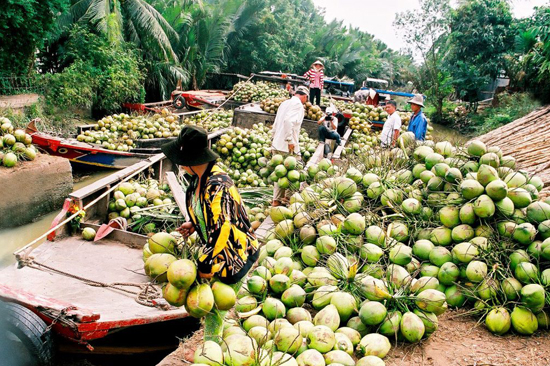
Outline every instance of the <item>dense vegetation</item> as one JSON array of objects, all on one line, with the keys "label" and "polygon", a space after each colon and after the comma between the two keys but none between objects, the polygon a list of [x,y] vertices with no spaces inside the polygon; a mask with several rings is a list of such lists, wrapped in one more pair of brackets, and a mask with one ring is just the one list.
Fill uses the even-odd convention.
[{"label": "dense vegetation", "polygon": [[[407,52],[397,52],[367,33],[338,21],[325,22],[323,10],[315,7],[313,0],[8,0],[0,17],[0,76],[33,76],[43,74],[50,104],[61,106],[90,107],[100,112],[114,112],[122,101],[158,100],[166,97],[179,81],[186,88],[200,88],[206,84],[213,73],[226,72],[248,74],[265,70],[280,71],[302,74],[315,59],[322,59],[326,66],[325,75],[351,78],[359,85],[367,76],[388,79],[392,89],[417,90],[427,95],[434,122],[450,124],[455,122],[452,111],[457,107],[447,101],[459,99],[467,103],[470,113],[476,113],[478,102],[491,95],[483,92],[502,73],[511,79],[510,90],[530,92],[542,102],[550,101],[550,88],[546,81],[550,76],[550,7],[540,7],[530,19],[513,19],[508,0],[465,0],[455,9],[445,0],[421,0],[421,10],[398,14],[394,25],[411,46]],[[422,61],[416,66],[413,56]]]}]

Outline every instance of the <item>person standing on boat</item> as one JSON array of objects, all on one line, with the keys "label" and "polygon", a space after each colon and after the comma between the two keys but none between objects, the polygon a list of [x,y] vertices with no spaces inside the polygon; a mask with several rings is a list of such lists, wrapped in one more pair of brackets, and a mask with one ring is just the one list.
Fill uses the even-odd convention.
[{"label": "person standing on boat", "polygon": [[321,101],[321,92],[323,88],[324,84],[324,66],[321,61],[317,60],[312,64],[310,69],[302,76],[308,78],[309,84],[309,95],[310,103],[320,105]]},{"label": "person standing on boat", "polygon": [[[186,192],[186,209],[190,220],[177,229],[185,238],[197,231],[200,248],[197,267],[199,276],[205,279],[217,279],[232,286],[236,293],[241,286],[242,281],[259,256],[259,245],[245,210],[239,191],[230,177],[215,163],[219,156],[208,147],[208,135],[204,129],[194,126],[184,126],[177,139],[162,146],[162,151],[173,163],[178,165],[192,176]],[[226,312],[213,309],[205,318],[205,340],[220,341],[223,329],[223,322]]]},{"label": "person standing on boat", "polygon": [[396,108],[396,101],[390,100],[386,102],[385,109],[389,116],[385,122],[380,137],[382,147],[386,148],[390,147],[394,147],[399,135],[402,123],[400,116]]},{"label": "person standing on boat", "polygon": [[425,116],[422,111],[424,98],[421,94],[416,94],[413,98],[408,101],[411,107],[413,114],[410,119],[408,129],[408,131],[414,132],[416,140],[424,141],[427,129],[427,120]]},{"label": "person standing on boat", "polygon": [[[273,154],[283,154],[300,155],[299,139],[299,135],[305,112],[303,104],[308,100],[308,90],[304,87],[299,87],[292,98],[285,101],[279,106],[272,129],[273,136],[272,145],[272,150]],[[276,182],[274,188],[274,192],[272,206],[280,206],[286,198],[288,198],[290,191],[280,188]]]}]

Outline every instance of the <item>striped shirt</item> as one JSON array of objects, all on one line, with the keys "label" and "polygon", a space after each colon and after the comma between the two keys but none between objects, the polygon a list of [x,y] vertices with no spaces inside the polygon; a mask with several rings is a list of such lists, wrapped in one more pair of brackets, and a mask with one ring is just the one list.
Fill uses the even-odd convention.
[{"label": "striped shirt", "polygon": [[322,89],[324,85],[324,72],[322,68],[318,70],[312,68],[306,72],[303,76],[308,78],[308,79],[310,83],[310,88],[317,88]]}]

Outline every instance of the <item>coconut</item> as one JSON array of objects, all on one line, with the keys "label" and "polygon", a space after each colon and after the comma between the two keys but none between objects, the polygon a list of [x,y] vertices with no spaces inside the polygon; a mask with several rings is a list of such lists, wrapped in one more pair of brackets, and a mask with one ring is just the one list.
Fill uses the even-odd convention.
[{"label": "coconut", "polygon": [[345,218],[343,226],[345,231],[350,234],[354,235],[358,235],[363,233],[365,230],[366,225],[365,224],[365,218],[361,215],[357,213],[352,213]]},{"label": "coconut", "polygon": [[412,248],[406,245],[400,243],[395,245],[390,249],[389,256],[390,262],[401,265],[405,265],[411,262],[412,258]]},{"label": "coconut", "polygon": [[316,247],[319,253],[328,255],[332,254],[336,251],[336,247],[337,247],[336,241],[333,237],[326,235],[322,236],[320,236],[316,241]]},{"label": "coconut", "polygon": [[496,208],[494,203],[489,196],[485,195],[480,195],[474,203],[474,211],[477,216],[481,218],[487,218],[492,217],[495,213]]},{"label": "coconut", "polygon": [[175,261],[171,263],[167,271],[167,279],[172,285],[181,289],[188,289],[193,284],[195,280],[197,275],[197,271],[196,266],[193,262],[187,259],[181,259]]},{"label": "coconut", "polygon": [[201,364],[213,366],[217,366],[223,364],[223,353],[222,349],[219,344],[213,341],[206,341],[198,346],[194,354],[193,362],[196,364]]},{"label": "coconut", "polygon": [[366,356],[362,358],[357,361],[356,366],[385,366],[385,362],[380,358],[379,357],[370,355],[371,356]]},{"label": "coconut", "polygon": [[429,258],[430,262],[435,265],[439,267],[441,267],[444,263],[449,262],[451,262],[452,258],[452,255],[450,251],[444,247],[434,247],[430,253]]},{"label": "coconut", "polygon": [[446,227],[439,227],[434,229],[433,229],[430,235],[430,240],[433,244],[437,245],[444,246],[448,245],[452,243],[452,230]]},{"label": "coconut", "polygon": [[475,236],[475,232],[473,228],[469,225],[465,224],[461,224],[453,228],[452,231],[451,235],[454,242],[462,242],[471,240]]},{"label": "coconut", "polygon": [[211,311],[214,306],[214,298],[213,293],[211,287],[207,284],[200,284],[191,288],[187,296],[186,303],[186,308],[190,315],[196,318],[200,318],[203,317]]},{"label": "coconut", "polygon": [[500,307],[492,310],[486,315],[485,323],[487,327],[493,334],[502,335],[508,332],[511,326],[511,318],[509,313],[507,309]]},{"label": "coconut", "polygon": [[171,235],[167,233],[163,232],[159,232],[150,237],[148,240],[149,247],[152,253],[170,253],[174,252],[174,248],[177,244],[177,240]]},{"label": "coconut", "polygon": [[530,223],[523,223],[516,226],[512,236],[518,242],[522,244],[527,246],[533,242],[536,236],[537,232],[536,228]]},{"label": "coconut", "polygon": [[267,328],[269,324],[269,322],[265,317],[255,314],[257,315],[253,315],[245,320],[243,323],[243,327],[247,332],[254,327],[262,327]]},{"label": "coconut", "polygon": [[94,240],[96,233],[96,232],[93,228],[89,227],[85,227],[82,232],[82,236],[84,240],[90,241]]},{"label": "coconut", "polygon": [[354,349],[354,345],[347,335],[343,333],[335,332],[335,336],[336,342],[334,348],[334,350],[338,350],[343,351],[349,355],[353,355]]},{"label": "coconut", "polygon": [[495,280],[490,278],[485,278],[484,280],[480,282],[480,283],[476,289],[476,293],[481,300],[489,300],[492,298],[496,297],[499,286],[498,281]]},{"label": "coconut", "polygon": [[532,202],[527,208],[526,213],[530,221],[539,224],[546,220],[550,219],[550,204],[542,201]]},{"label": "coconut", "polygon": [[473,140],[468,144],[467,149],[467,151],[469,155],[481,157],[482,156],[487,152],[487,148],[485,144],[482,142],[478,140]]},{"label": "coconut", "polygon": [[212,291],[216,308],[220,310],[228,310],[232,308],[235,304],[236,300],[236,296],[235,291],[232,287],[220,281],[216,281],[212,286]]},{"label": "coconut", "polygon": [[277,350],[291,354],[295,353],[299,349],[302,344],[303,338],[299,331],[293,327],[284,327],[279,330],[276,334],[274,338],[274,343],[277,347]]},{"label": "coconut", "polygon": [[355,362],[351,356],[347,353],[341,350],[334,350],[329,352],[324,356],[325,358],[326,364],[331,365],[354,366],[355,366]]},{"label": "coconut", "polygon": [[540,312],[543,308],[545,304],[545,291],[543,287],[538,284],[528,284],[522,288],[520,292],[521,296],[521,300],[524,305],[529,309],[535,313]]},{"label": "coconut", "polygon": [[458,280],[460,273],[459,269],[454,263],[450,262],[445,262],[440,268],[437,274],[437,279],[442,285],[449,286]]},{"label": "coconut", "polygon": [[400,311],[395,311],[388,313],[385,319],[378,329],[378,333],[388,337],[396,337],[399,332],[402,315]]},{"label": "coconut", "polygon": [[420,309],[428,312],[432,312],[436,314],[444,312],[444,309],[446,305],[446,301],[445,294],[440,291],[432,289],[429,289],[424,291],[417,295],[415,302]]},{"label": "coconut", "polygon": [[337,287],[332,285],[324,285],[317,288],[314,293],[312,302],[312,306],[316,309],[321,309],[330,304],[333,294],[337,291]]},{"label": "coconut", "polygon": [[317,233],[314,227],[310,225],[304,225],[300,230],[299,236],[301,241],[304,245],[308,245],[314,243],[316,239]]},{"label": "coconut", "polygon": [[514,214],[515,210],[514,204],[513,204],[512,200],[507,197],[505,197],[505,198],[499,201],[494,202],[497,210],[500,214],[506,217],[512,216]]},{"label": "coconut", "polygon": [[286,309],[284,304],[280,300],[270,297],[269,297],[264,301],[262,310],[265,317],[269,320],[284,318],[286,314]]},{"label": "coconut", "polygon": [[326,353],[332,350],[336,343],[336,339],[333,331],[328,327],[323,325],[319,325],[313,327],[308,334],[307,338],[308,340],[308,345],[310,349],[314,349],[322,353]]},{"label": "coconut", "polygon": [[178,307],[185,305],[188,291],[188,289],[181,289],[176,287],[169,283],[166,283],[162,291],[164,299],[171,305]]},{"label": "coconut", "polygon": [[392,264],[387,267],[386,272],[386,277],[389,282],[394,285],[399,287],[407,285],[411,282],[411,277],[408,272],[405,268],[396,264]]},{"label": "coconut", "polygon": [[408,342],[413,343],[420,341],[424,335],[425,331],[425,327],[423,321],[415,313],[411,312],[406,312],[403,316],[400,323],[400,328],[401,334]]},{"label": "coconut", "polygon": [[510,198],[516,208],[523,208],[527,207],[531,204],[532,200],[531,195],[528,191],[523,188],[513,188],[508,190],[507,197]]},{"label": "coconut", "polygon": [[504,178],[504,180],[509,188],[519,187],[523,187],[527,182],[527,179],[525,175],[520,172],[513,172],[509,174]]},{"label": "coconut", "polygon": [[538,270],[536,266],[532,263],[528,262],[520,262],[516,267],[514,271],[515,278],[524,284],[532,283],[537,281],[538,277]]},{"label": "coconut", "polygon": [[298,366],[325,366],[326,364],[325,360],[322,354],[318,351],[314,349],[309,349],[298,355],[296,359]]},{"label": "coconut", "polygon": [[414,159],[418,161],[418,162],[422,162],[425,161],[426,157],[431,154],[435,152],[434,151],[431,147],[427,146],[419,146],[414,150],[413,155]]},{"label": "coconut", "polygon": [[386,235],[384,231],[379,227],[374,225],[368,227],[365,232],[365,238],[368,243],[370,243],[383,247],[385,246],[386,239]]},{"label": "coconut", "polygon": [[270,280],[269,281],[270,288],[273,292],[277,294],[281,294],[291,287],[291,283],[290,278],[287,276],[283,274],[277,274],[273,276],[272,276]]},{"label": "coconut", "polygon": [[252,338],[257,344],[261,346],[272,339],[272,335],[270,331],[265,327],[260,326],[256,326],[251,328],[248,332],[248,336]]},{"label": "coconut", "polygon": [[512,312],[511,316],[511,320],[512,326],[517,333],[524,335],[532,335],[538,328],[538,322],[536,317],[529,309],[522,307],[516,306]]},{"label": "coconut", "polygon": [[357,303],[355,297],[349,293],[345,292],[335,292],[331,298],[330,304],[335,306],[338,312],[341,322],[346,322],[350,318],[352,314],[357,311]]},{"label": "coconut", "polygon": [[359,316],[362,322],[366,325],[377,325],[383,322],[387,314],[387,309],[383,304],[378,302],[373,301],[367,303],[362,306],[359,312]]},{"label": "coconut", "polygon": [[292,272],[294,268],[294,263],[292,259],[288,257],[281,257],[273,263],[273,267],[272,272],[275,274],[282,274],[287,276],[291,275]]},{"label": "coconut", "polygon": [[477,197],[481,195],[484,191],[484,187],[476,180],[470,179],[466,179],[461,182],[461,183],[459,187],[461,193],[464,198],[469,200]]},{"label": "coconut", "polygon": [[382,335],[376,333],[372,333],[364,336],[359,344],[359,349],[362,355],[367,356],[375,356],[383,358],[387,355],[391,348],[391,345],[388,338]]},{"label": "coconut", "polygon": [[252,294],[255,295],[263,294],[267,288],[267,281],[263,278],[259,276],[255,275],[248,279],[247,284],[248,291]]},{"label": "coconut", "polygon": [[439,212],[439,218],[442,223],[445,227],[452,228],[460,224],[459,215],[459,210],[457,207],[451,206],[446,206],[442,208],[441,208]]},{"label": "coconut", "polygon": [[231,365],[251,366],[256,364],[256,351],[257,345],[253,339],[247,336],[235,334],[230,336],[224,340],[223,344],[225,345],[226,349],[224,360],[226,364]]},{"label": "coconut", "polygon": [[445,295],[447,304],[450,306],[458,308],[462,307],[466,301],[466,297],[463,292],[458,286],[454,285],[450,286],[445,289]]},{"label": "coconut", "polygon": [[308,320],[301,320],[303,321],[299,321],[293,325],[294,328],[300,331],[300,333],[303,337],[307,337],[307,335],[314,326],[312,322]]},{"label": "coconut", "polygon": [[145,263],[144,268],[146,274],[155,280],[159,283],[166,282],[167,280],[167,271],[170,266],[176,259],[173,255],[166,253],[155,253],[149,257]]},{"label": "coconut", "polygon": [[520,297],[519,296],[522,286],[520,282],[516,279],[512,277],[503,280],[501,286],[503,291],[506,296],[507,299],[511,301],[515,300]]},{"label": "coconut", "polygon": [[452,250],[452,254],[455,259],[463,263],[468,263],[472,261],[476,257],[480,254],[477,247],[470,243],[464,242],[456,245]]}]

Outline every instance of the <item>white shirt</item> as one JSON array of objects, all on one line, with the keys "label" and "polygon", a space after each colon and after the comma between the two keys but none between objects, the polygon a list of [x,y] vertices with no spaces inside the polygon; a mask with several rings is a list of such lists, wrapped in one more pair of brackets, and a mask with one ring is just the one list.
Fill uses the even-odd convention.
[{"label": "white shirt", "polygon": [[294,153],[300,154],[299,137],[301,126],[304,116],[304,108],[302,102],[297,96],[293,96],[293,97],[285,101],[279,106],[272,129],[273,136],[272,147],[277,150],[284,152],[288,152],[288,144],[294,144]]},{"label": "white shirt", "polygon": [[382,132],[380,136],[382,146],[387,147],[391,146],[391,145],[395,130],[400,130],[402,124],[401,119],[399,114],[396,110],[386,121],[383,126]]}]

